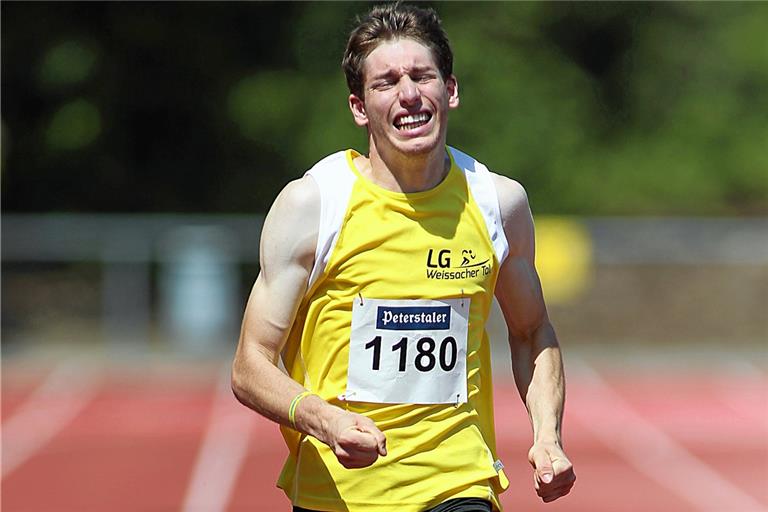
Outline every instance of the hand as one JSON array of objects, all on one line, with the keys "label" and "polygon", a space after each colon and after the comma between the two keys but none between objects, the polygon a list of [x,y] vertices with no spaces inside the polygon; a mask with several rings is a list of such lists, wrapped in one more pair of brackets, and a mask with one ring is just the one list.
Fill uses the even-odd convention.
[{"label": "hand", "polygon": [[385,435],[376,427],[374,422],[365,416],[340,410],[341,414],[332,419],[329,430],[330,438],[327,444],[331,447],[340,463],[345,467],[349,469],[367,467],[374,463],[379,455],[383,456],[387,455]]},{"label": "hand", "polygon": [[576,479],[572,464],[567,458],[559,444],[552,442],[536,442],[531,448],[528,455],[529,461],[534,469],[534,484],[537,494],[546,504],[568,494],[573,486]]}]

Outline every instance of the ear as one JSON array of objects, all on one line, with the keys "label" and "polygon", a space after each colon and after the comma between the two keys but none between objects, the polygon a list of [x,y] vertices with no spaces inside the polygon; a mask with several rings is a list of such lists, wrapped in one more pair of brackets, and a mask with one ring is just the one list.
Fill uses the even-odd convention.
[{"label": "ear", "polygon": [[368,120],[363,99],[354,94],[350,94],[348,101],[349,107],[352,113],[355,124],[361,127],[367,126]]},{"label": "ear", "polygon": [[457,79],[454,75],[450,75],[447,79],[445,83],[448,94],[448,104],[449,108],[454,109],[459,106],[459,91]]}]

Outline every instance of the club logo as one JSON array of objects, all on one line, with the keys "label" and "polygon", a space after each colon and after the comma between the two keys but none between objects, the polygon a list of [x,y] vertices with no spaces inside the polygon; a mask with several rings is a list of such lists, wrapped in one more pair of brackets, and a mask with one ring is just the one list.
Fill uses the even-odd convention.
[{"label": "club logo", "polygon": [[464,249],[466,250],[462,250],[462,262],[459,267],[465,267],[469,265],[470,261],[475,259],[476,257],[473,251],[472,250]]},{"label": "club logo", "polygon": [[471,249],[462,249],[460,262],[457,266],[451,264],[459,258],[454,258],[450,249],[429,249],[427,253],[426,268],[427,279],[461,279],[474,278],[481,275],[486,276],[490,274],[491,268],[490,257],[481,261],[477,261],[477,254]]}]

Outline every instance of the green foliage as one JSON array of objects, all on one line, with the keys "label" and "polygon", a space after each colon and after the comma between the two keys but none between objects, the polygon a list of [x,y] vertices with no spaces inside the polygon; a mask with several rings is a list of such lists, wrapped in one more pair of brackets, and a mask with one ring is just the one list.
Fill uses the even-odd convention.
[{"label": "green foliage", "polygon": [[228,112],[231,119],[238,125],[243,136],[257,141],[266,138],[284,139],[289,136],[301,120],[302,114],[301,104],[297,99],[301,98],[302,88],[302,76],[292,72],[262,72],[247,77],[234,84],[228,98]]},{"label": "green foliage", "polygon": [[39,81],[42,86],[48,88],[55,88],[79,83],[88,78],[96,62],[96,53],[90,48],[81,42],[69,40],[55,45],[48,51],[39,67]]},{"label": "green foliage", "polygon": [[[0,7],[6,21],[2,37],[3,129],[14,137],[3,153],[3,199],[6,209],[264,211],[283,185],[327,154],[350,146],[366,152],[366,134],[352,123],[340,59],[353,18],[371,5],[364,2],[185,4],[103,3],[84,9],[75,3],[47,4],[3,2]],[[768,3],[430,2],[440,12],[454,49],[462,106],[451,114],[448,142],[525,184],[536,213],[573,213],[593,215],[660,214],[768,214],[768,122],[768,47],[765,43]],[[70,178],[66,195],[55,187],[39,187],[41,181],[64,183],[62,173]]]},{"label": "green foliage", "polygon": [[54,114],[46,131],[46,140],[48,147],[52,150],[70,150],[81,149],[94,141],[101,131],[101,122],[98,108],[89,101],[84,99],[77,99],[64,105]]},{"label": "green foliage", "polygon": [[[572,4],[564,18],[581,23],[571,24],[574,31],[590,29],[619,48],[622,41],[610,38],[610,30],[629,26],[629,42],[606,69],[598,69],[590,55],[574,55],[574,48],[559,47],[558,40],[579,39],[561,28],[558,37],[547,36],[547,27],[556,22],[546,6],[481,4],[472,17],[462,17],[460,27],[448,29],[460,35],[453,38],[464,79],[462,111],[455,114],[450,138],[460,141],[494,168],[524,182],[538,212],[598,214],[718,214],[765,213],[768,209],[768,163],[765,149],[768,133],[765,117],[768,86],[768,49],[764,42],[766,5],[685,3],[648,7],[635,4]],[[500,19],[500,11],[515,12],[514,33],[488,33],[487,21]],[[482,95],[471,96],[475,87],[482,88]]]}]

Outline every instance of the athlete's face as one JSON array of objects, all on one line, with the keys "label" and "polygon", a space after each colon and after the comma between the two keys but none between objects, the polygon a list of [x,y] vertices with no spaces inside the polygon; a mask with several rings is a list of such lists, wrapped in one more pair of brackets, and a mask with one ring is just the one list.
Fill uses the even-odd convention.
[{"label": "athlete's face", "polygon": [[396,39],[382,43],[369,54],[364,63],[364,99],[352,94],[348,99],[356,124],[368,127],[372,144],[379,153],[393,150],[406,155],[425,154],[445,145],[448,110],[457,107],[459,103],[457,82],[453,75],[443,80],[431,50],[413,39]]}]

